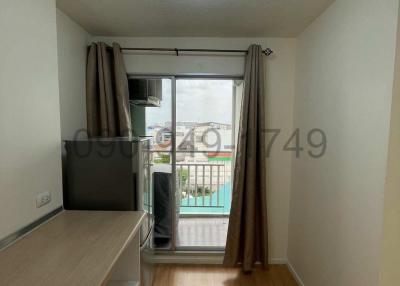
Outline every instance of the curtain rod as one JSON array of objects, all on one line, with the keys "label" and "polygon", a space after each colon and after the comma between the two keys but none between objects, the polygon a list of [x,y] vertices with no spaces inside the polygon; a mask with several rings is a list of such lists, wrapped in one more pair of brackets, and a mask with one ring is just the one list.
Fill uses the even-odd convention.
[{"label": "curtain rod", "polygon": [[[168,48],[135,48],[121,47],[122,52],[123,51],[155,51],[170,52],[174,52],[178,57],[180,52],[203,52],[222,53],[242,53],[247,54],[248,51],[246,50],[223,49],[188,49]],[[269,48],[266,49],[261,52],[266,56],[270,56],[272,53],[273,55],[273,50]]]}]

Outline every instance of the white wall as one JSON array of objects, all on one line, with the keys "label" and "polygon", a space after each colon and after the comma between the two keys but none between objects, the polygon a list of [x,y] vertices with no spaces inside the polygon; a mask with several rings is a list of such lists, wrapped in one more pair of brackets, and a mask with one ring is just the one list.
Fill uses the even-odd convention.
[{"label": "white wall", "polygon": [[[294,39],[266,38],[253,39],[249,38],[111,38],[104,38],[96,37],[93,41],[117,42],[123,47],[158,47],[245,49],[252,43],[260,43],[264,48],[269,47],[275,51],[275,55],[266,59],[267,113],[267,124],[269,128],[282,128],[282,134],[275,143],[269,165],[269,186],[268,201],[269,211],[270,257],[272,262],[282,262],[286,261],[288,229],[289,199],[291,171],[291,157],[289,153],[281,151],[285,139],[287,139],[292,130],[293,115],[295,59],[296,43]],[[242,75],[244,68],[244,56],[220,56],[214,55],[193,56],[184,55],[179,57],[158,54],[150,55],[137,54],[126,54],[125,59],[128,73],[149,74],[196,74],[200,73],[230,75]]]},{"label": "white wall", "polygon": [[89,42],[89,34],[61,11],[57,9],[57,28],[58,50],[58,63],[61,116],[61,136],[63,140],[72,139],[80,134],[85,134],[77,131],[87,127],[86,120],[86,64],[87,46]]},{"label": "white wall", "polygon": [[[58,207],[62,204],[60,149],[60,119],[59,111],[56,23],[55,0],[22,0],[18,1],[10,0],[2,0],[0,14],[0,36],[2,40],[0,47],[0,136],[0,239],[19,229]],[[36,210],[35,198],[37,194],[44,191],[50,191],[52,195],[52,203]]]},{"label": "white wall", "polygon": [[288,259],[306,286],[373,286],[378,285],[386,161],[388,150],[389,125],[395,53],[398,0],[336,0],[331,7],[298,37],[296,93],[294,123],[304,132],[316,127],[323,129],[328,137],[328,151],[322,159],[313,159],[305,154],[299,159],[294,159],[291,196]]}]

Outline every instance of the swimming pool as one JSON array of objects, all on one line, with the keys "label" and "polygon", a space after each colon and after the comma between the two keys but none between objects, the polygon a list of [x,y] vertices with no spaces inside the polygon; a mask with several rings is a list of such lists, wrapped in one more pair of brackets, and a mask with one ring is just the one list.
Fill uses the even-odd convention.
[{"label": "swimming pool", "polygon": [[[226,182],[221,188],[220,186],[219,192],[214,192],[211,197],[209,196],[197,196],[197,207],[196,204],[196,198],[192,196],[191,197],[182,199],[181,204],[180,210],[180,214],[191,214],[189,215],[198,214],[223,215],[229,215],[231,206],[231,199],[232,189],[231,182]],[[219,197],[219,207],[218,204],[218,195]],[[202,203],[204,198],[204,204]],[[203,207],[199,207],[200,204]],[[211,205],[213,207],[207,207]]]}]

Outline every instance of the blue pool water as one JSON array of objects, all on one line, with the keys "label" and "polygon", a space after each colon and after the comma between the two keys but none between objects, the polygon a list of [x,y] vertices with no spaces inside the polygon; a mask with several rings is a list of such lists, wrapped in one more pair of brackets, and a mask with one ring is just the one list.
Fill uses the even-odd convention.
[{"label": "blue pool water", "polygon": [[[231,182],[227,182],[220,188],[218,193],[214,192],[211,197],[211,205],[214,207],[207,207],[210,206],[210,196],[197,196],[197,208],[195,205],[195,201],[196,201],[195,197],[186,198],[181,201],[180,214],[216,214],[227,215],[230,213],[231,203]],[[198,207],[203,205],[206,207]],[[219,205],[218,202],[218,197],[219,195]],[[204,204],[202,203],[204,198]],[[217,207],[215,206],[220,205]]]}]

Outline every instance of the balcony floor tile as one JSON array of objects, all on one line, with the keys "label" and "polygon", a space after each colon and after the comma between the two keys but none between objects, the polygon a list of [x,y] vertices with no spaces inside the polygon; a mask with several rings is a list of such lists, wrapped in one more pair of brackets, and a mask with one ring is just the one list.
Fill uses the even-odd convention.
[{"label": "balcony floor tile", "polygon": [[228,217],[212,217],[210,218],[180,218],[178,226],[178,232],[177,247],[216,247],[225,248],[229,219]]}]

